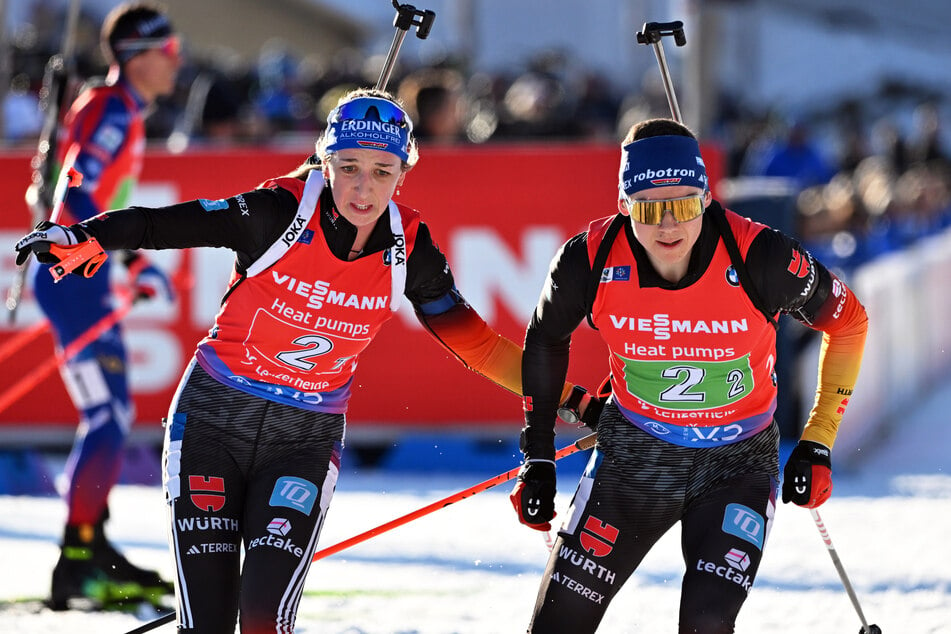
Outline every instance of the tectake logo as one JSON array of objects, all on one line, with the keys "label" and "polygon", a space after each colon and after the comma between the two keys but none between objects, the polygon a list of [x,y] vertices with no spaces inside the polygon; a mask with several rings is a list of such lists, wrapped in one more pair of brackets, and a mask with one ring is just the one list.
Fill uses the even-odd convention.
[{"label": "tectake logo", "polygon": [[703,572],[710,573],[740,586],[748,593],[752,585],[752,580],[749,575],[743,574],[751,564],[749,556],[743,551],[736,549],[732,549],[724,556],[727,566],[717,564],[713,562],[698,559],[696,570]]},{"label": "tectake logo", "polygon": [[267,527],[268,535],[252,539],[247,545],[247,550],[251,550],[255,548],[264,546],[277,549],[291,554],[298,558],[302,557],[304,553],[304,549],[296,544],[287,536],[291,529],[291,522],[285,518],[274,517],[269,523]]},{"label": "tectake logo", "polygon": [[749,555],[745,551],[733,548],[724,557],[727,563],[732,567],[742,572],[747,570],[751,562]]},{"label": "tectake logo", "polygon": [[273,518],[269,523],[267,527],[268,532],[274,535],[286,536],[291,530],[291,522],[285,518]]}]

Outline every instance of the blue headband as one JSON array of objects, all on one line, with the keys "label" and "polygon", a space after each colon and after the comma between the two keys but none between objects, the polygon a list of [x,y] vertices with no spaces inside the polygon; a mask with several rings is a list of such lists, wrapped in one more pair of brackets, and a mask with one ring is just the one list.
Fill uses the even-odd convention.
[{"label": "blue headband", "polygon": [[122,64],[139,54],[151,49],[160,47],[162,42],[175,34],[171,24],[167,16],[149,11],[140,17],[136,22],[123,24],[121,27],[117,26],[113,35],[114,41],[110,43],[110,47],[117,61]]},{"label": "blue headband", "polygon": [[326,151],[331,152],[343,149],[373,149],[392,153],[405,162],[409,157],[409,141],[413,128],[411,120],[399,106],[389,100],[377,97],[360,97],[337,106],[327,118],[328,126],[326,133]]},{"label": "blue headband", "polygon": [[697,140],[691,137],[676,135],[664,135],[644,138],[623,146],[619,176],[619,188],[622,194],[628,196],[647,189],[669,186],[686,186],[699,188],[705,190],[709,188],[705,167]]}]

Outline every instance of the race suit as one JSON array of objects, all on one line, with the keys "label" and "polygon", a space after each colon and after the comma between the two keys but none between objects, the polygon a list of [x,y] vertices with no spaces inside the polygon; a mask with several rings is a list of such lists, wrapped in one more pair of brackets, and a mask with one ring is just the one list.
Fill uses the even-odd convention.
[{"label": "race suit", "polygon": [[732,632],[737,614],[754,581],[775,510],[779,474],[778,455],[779,432],[773,417],[776,407],[775,328],[745,292],[711,215],[725,213],[755,287],[773,318],[785,312],[824,334],[824,357],[815,407],[801,437],[831,446],[857,375],[866,329],[865,311],[849,289],[789,236],[724,210],[715,201],[707,210],[684,278],[675,284],[662,279],[653,268],[628,221],[614,241],[602,272],[592,272],[594,258],[611,217],[592,222],[588,231],[571,238],[554,258],[540,301],[527,330],[523,362],[523,385],[534,406],[526,413],[525,454],[530,458],[551,459],[558,381],[566,372],[571,334],[588,313],[608,346],[611,394],[598,423],[598,442],[576,491],[544,573],[529,631],[536,632],[595,632],[610,602],[656,541],[678,521],[682,523],[682,544],[685,563],[679,619],[681,632]]},{"label": "race suit", "polygon": [[[125,443],[134,418],[134,410],[128,384],[127,357],[120,325],[116,324],[84,348],[60,369],[68,393],[80,416],[80,426],[66,465],[68,525],[95,524],[106,511],[108,494],[119,477]],[[51,220],[66,225],[90,218],[107,209],[124,206],[141,169],[145,141],[143,115],[145,103],[123,79],[113,85],[91,88],[80,94],[66,115],[59,159],[62,171],[75,167],[83,176],[81,185],[69,189],[60,217]],[[98,274],[89,280],[70,275],[55,284],[46,267],[34,267],[32,282],[37,301],[50,322],[57,345],[64,348],[116,309],[110,283],[110,257],[102,266]]]},{"label": "race suit", "polygon": [[428,331],[468,367],[520,395],[520,348],[494,332],[456,291],[449,265],[416,212],[393,202],[375,226],[360,258],[348,260],[356,230],[339,213],[318,169],[313,170],[307,180],[276,178],[256,190],[222,200],[197,200],[159,209],[130,208],[78,225],[79,229],[98,239],[104,248],[149,248],[225,247],[237,253],[234,273],[214,325],[187,368],[168,414],[164,456],[164,483],[170,510],[172,550],[177,564],[177,597],[180,632],[231,633],[239,610],[242,633],[292,631],[304,583],[337,480],[351,385],[362,351],[405,296]]}]

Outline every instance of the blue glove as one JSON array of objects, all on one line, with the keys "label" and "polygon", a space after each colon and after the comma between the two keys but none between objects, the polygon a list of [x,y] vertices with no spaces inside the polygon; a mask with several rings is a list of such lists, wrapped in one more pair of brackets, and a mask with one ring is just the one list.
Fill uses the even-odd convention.
[{"label": "blue glove", "polygon": [[170,302],[175,299],[175,294],[169,277],[162,271],[149,262],[147,258],[139,254],[136,254],[126,261],[131,286],[134,298],[153,299],[158,297]]}]

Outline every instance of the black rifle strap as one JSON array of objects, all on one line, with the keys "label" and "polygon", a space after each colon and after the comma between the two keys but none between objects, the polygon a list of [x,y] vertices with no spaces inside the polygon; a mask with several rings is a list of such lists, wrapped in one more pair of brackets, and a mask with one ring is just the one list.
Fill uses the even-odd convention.
[{"label": "black rifle strap", "polygon": [[741,285],[756,309],[760,311],[766,319],[774,328],[778,328],[777,320],[773,316],[765,307],[764,303],[754,285],[741,254],[735,237],[726,218],[726,212],[718,203],[714,202],[707,211],[712,217],[713,222],[721,236]]},{"label": "black rifle strap", "polygon": [[597,330],[592,318],[593,305],[600,285],[603,270],[612,246],[619,232],[627,221],[627,217],[619,212],[614,218],[604,234],[595,256],[591,272],[592,273],[587,290],[586,303],[588,310],[586,318],[591,328]]},{"label": "black rifle strap", "polygon": [[[778,328],[778,323],[773,314],[769,312],[754,285],[741,254],[735,237],[726,218],[726,211],[715,200],[706,212],[711,215],[715,227],[722,238],[741,285],[756,309],[760,311],[774,328]],[[594,259],[586,300],[586,304],[589,308],[586,318],[591,328],[598,329],[593,322],[591,313],[600,284],[602,272],[611,248],[619,232],[627,221],[627,216],[619,213],[605,232]]]}]

